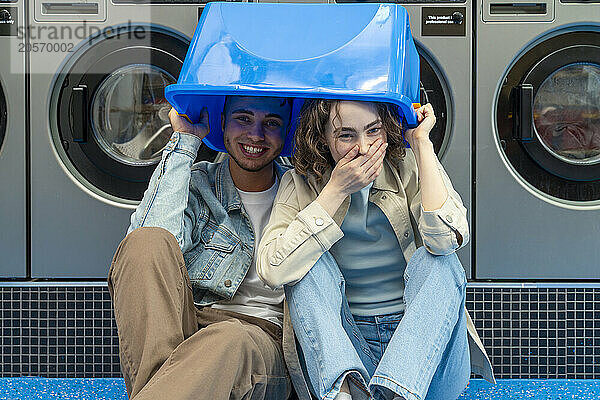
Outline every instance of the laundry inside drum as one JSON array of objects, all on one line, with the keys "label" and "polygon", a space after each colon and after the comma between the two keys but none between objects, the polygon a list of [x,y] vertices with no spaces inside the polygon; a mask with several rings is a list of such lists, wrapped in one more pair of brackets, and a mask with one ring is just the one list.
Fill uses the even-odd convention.
[{"label": "laundry inside drum", "polygon": [[537,92],[534,103],[534,119],[536,131],[540,141],[552,155],[568,163],[590,165],[600,163],[600,65],[585,63],[574,63],[561,68],[553,72],[540,86]]}]

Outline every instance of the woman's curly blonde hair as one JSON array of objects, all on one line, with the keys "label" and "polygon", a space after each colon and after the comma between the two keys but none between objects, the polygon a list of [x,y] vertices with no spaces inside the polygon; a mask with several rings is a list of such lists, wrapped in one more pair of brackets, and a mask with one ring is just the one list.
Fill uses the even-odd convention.
[{"label": "woman's curly blonde hair", "polygon": [[[335,112],[334,121],[339,117],[337,106],[341,100],[323,99],[308,99],[303,104],[295,133],[295,141],[292,162],[297,172],[303,176],[314,175],[319,182],[327,169],[333,168],[335,164],[325,140],[325,131],[331,112]],[[381,119],[383,128],[387,135],[388,147],[386,153],[386,158],[395,164],[405,156],[405,141],[399,115],[397,111],[397,106],[385,103],[373,102]]]}]

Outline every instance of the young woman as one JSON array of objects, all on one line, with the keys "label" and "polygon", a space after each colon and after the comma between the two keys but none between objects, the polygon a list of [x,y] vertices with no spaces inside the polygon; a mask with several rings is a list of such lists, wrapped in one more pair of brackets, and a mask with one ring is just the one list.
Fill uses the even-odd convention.
[{"label": "young woman", "polygon": [[[286,297],[295,332],[303,354],[302,360],[310,390],[320,399],[456,399],[466,386],[471,372],[466,313],[464,309],[466,280],[463,268],[454,252],[467,243],[469,237],[466,210],[434,152],[429,133],[435,123],[434,109],[429,104],[417,110],[419,127],[403,132],[395,106],[377,103],[316,99],[305,102],[296,131],[295,168],[283,176],[270,219],[259,246],[258,275],[271,287],[285,286]],[[475,343],[481,344],[473,329]]]}]

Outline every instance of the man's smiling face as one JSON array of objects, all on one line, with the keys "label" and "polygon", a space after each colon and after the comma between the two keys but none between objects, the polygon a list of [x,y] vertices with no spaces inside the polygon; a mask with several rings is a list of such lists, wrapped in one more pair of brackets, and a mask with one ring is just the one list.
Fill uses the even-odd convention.
[{"label": "man's smiling face", "polygon": [[284,98],[262,97],[250,97],[228,96],[222,116],[223,139],[225,147],[231,158],[241,169],[252,172],[259,171],[269,165],[280,153],[283,148],[291,113],[291,103]]}]

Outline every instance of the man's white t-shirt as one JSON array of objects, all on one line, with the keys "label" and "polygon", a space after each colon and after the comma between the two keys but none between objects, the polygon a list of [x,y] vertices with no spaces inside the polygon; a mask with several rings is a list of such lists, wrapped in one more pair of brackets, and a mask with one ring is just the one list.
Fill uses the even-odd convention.
[{"label": "man's white t-shirt", "polygon": [[237,189],[243,204],[252,224],[255,237],[254,255],[253,260],[246,276],[239,287],[232,300],[219,302],[211,307],[222,309],[265,319],[282,327],[283,315],[283,302],[284,296],[283,287],[273,290],[263,283],[257,275],[255,262],[256,254],[263,231],[269,220],[272,207],[278,188],[278,178],[272,187],[262,192],[247,192]]}]

